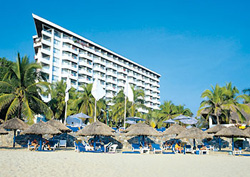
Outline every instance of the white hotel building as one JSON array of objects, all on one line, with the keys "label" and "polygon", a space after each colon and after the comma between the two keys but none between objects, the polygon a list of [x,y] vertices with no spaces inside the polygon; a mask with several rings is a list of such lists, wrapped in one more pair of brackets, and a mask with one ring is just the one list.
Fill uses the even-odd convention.
[{"label": "white hotel building", "polygon": [[160,86],[159,84],[160,74],[157,73],[105,48],[91,41],[45,19],[33,14],[37,35],[33,36],[35,53],[35,60],[43,66],[42,71],[46,76],[50,83],[55,82],[62,79],[66,81],[68,75],[71,81],[71,85],[80,91],[82,91],[81,85],[92,83],[94,78],[99,78],[106,92],[106,99],[109,100],[121,90],[125,85],[126,80],[137,89],[143,89],[145,92],[145,105],[152,109],[159,109],[160,101]]}]

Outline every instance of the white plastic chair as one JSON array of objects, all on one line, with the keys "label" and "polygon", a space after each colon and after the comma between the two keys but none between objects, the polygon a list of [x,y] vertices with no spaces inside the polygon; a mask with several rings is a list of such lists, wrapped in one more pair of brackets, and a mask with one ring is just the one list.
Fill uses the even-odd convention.
[{"label": "white plastic chair", "polygon": [[59,143],[60,148],[61,147],[65,147],[66,148],[67,141],[65,140],[60,140]]},{"label": "white plastic chair", "polygon": [[109,152],[115,153],[116,152],[116,148],[119,146],[116,144],[114,144],[109,147]]}]

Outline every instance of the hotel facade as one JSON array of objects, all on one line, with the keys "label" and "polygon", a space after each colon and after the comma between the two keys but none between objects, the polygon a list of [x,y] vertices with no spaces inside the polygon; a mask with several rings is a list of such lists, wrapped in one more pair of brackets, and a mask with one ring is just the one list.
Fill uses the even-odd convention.
[{"label": "hotel facade", "polygon": [[[83,37],[76,34],[34,14],[32,14],[35,24],[37,35],[33,36],[35,55],[35,60],[42,65],[42,72],[50,83],[60,80],[66,81],[67,77],[69,77],[72,86],[78,90],[83,91],[81,85],[92,83],[94,78],[98,78],[106,92],[105,99],[110,101],[120,90],[124,88],[126,80],[136,89],[142,89],[145,93],[145,106],[152,109],[159,109],[160,101],[160,79],[161,75],[130,60],[103,47]],[[44,100],[49,100],[49,97]],[[138,110],[143,112],[143,110]]]}]

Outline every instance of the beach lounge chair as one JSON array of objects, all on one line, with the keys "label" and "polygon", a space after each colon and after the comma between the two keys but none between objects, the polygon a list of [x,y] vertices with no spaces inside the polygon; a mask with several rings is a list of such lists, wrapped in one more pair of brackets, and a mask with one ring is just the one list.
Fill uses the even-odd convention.
[{"label": "beach lounge chair", "polygon": [[193,151],[191,145],[186,145],[185,150],[186,153],[193,153]]},{"label": "beach lounge chair", "polygon": [[54,151],[59,145],[59,143],[55,141],[49,141],[50,149],[49,148],[48,145],[44,145],[44,150],[51,150],[49,149],[53,150]]},{"label": "beach lounge chair", "polygon": [[161,149],[159,144],[152,144],[152,146],[154,154],[157,152],[158,152],[162,153],[162,149]]},{"label": "beach lounge chair", "polygon": [[66,144],[67,144],[66,140],[60,140],[59,143],[60,148],[61,147],[65,147],[66,149]]},{"label": "beach lounge chair", "polygon": [[240,146],[239,149],[233,151],[234,156],[236,154],[242,154],[242,148]]},{"label": "beach lounge chair", "polygon": [[119,146],[116,144],[114,144],[109,147],[109,151],[107,152],[115,153],[116,152],[116,148]]},{"label": "beach lounge chair", "polygon": [[141,152],[141,149],[139,144],[132,144],[132,151],[137,151]]},{"label": "beach lounge chair", "polygon": [[108,152],[110,147],[112,144],[112,142],[107,143],[109,144],[104,145],[104,152]]}]

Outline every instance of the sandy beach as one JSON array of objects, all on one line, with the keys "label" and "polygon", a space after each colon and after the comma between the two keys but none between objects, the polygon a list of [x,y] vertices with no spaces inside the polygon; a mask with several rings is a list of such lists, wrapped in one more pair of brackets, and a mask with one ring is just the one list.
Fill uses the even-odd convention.
[{"label": "sandy beach", "polygon": [[117,176],[121,177],[136,176],[148,177],[157,176],[170,176],[201,177],[220,176],[227,177],[232,176],[236,177],[245,176],[250,176],[247,174],[250,164],[250,159],[247,157],[237,157],[224,154],[202,155],[164,155],[160,154],[156,155],[150,154],[145,155],[125,154],[103,154],[81,153],[77,153],[72,150],[61,150],[54,152],[33,152],[25,150],[12,150],[0,149],[0,176],[4,177],[55,176]]}]

